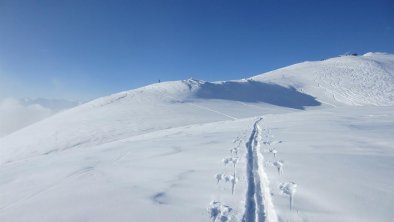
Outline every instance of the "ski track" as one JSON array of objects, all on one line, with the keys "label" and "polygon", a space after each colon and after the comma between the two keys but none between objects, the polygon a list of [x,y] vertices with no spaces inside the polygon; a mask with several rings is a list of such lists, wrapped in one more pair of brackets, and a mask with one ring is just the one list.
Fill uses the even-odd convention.
[{"label": "ski track", "polygon": [[259,125],[263,118],[259,118],[254,124],[253,130],[247,143],[246,144],[247,154],[246,152],[247,166],[247,189],[245,205],[245,210],[242,222],[276,222],[278,221],[276,213],[274,207],[272,203],[271,194],[269,188],[269,182],[263,166],[264,158],[260,150],[260,145],[261,135],[262,131]]},{"label": "ski track", "polygon": [[210,111],[224,116],[229,118],[233,120],[237,120],[238,118],[231,116],[222,112],[220,112],[216,110],[214,110],[210,108],[204,106],[198,105],[194,103],[188,103],[189,105],[200,108],[200,109],[204,109]]},{"label": "ski track", "polygon": [[[233,120],[237,120],[238,118],[235,117],[224,113],[207,107],[195,104],[196,103],[187,102],[189,103],[185,103],[191,106],[197,107],[197,108],[210,111],[211,112],[224,116]],[[174,101],[179,101],[178,99],[170,95],[166,94],[163,94],[166,96],[171,99],[176,100]]]}]

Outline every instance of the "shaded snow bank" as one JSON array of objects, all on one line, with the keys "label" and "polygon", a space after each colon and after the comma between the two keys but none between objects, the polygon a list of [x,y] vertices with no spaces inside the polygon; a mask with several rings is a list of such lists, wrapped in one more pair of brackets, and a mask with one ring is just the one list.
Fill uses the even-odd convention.
[{"label": "shaded snow bank", "polygon": [[201,85],[196,94],[197,97],[205,99],[220,99],[256,103],[261,102],[279,106],[297,109],[304,109],[305,106],[318,106],[321,104],[314,97],[298,91],[293,87],[285,87],[275,84],[249,80],[247,81],[228,81],[220,83],[213,83],[207,82]]}]

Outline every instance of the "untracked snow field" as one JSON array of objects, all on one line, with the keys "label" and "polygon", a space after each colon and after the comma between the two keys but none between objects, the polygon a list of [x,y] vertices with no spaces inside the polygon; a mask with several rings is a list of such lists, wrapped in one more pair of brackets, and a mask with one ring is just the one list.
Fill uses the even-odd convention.
[{"label": "untracked snow field", "polygon": [[[138,221],[290,222],[305,221],[316,222],[349,221],[392,221],[394,217],[394,90],[394,83],[387,82],[394,74],[394,56],[386,54],[368,54],[358,57],[341,57],[324,61],[299,64],[246,80],[211,83],[195,80],[190,80],[160,83],[98,99],[54,116],[0,139],[0,222],[36,222],[71,221],[75,222]],[[369,84],[358,88],[356,82],[368,75],[377,74],[368,78]],[[386,93],[382,94],[372,85],[376,83]],[[360,67],[364,67],[365,74],[356,75]],[[344,81],[354,82],[346,90]],[[359,94],[363,87],[371,92]]]}]

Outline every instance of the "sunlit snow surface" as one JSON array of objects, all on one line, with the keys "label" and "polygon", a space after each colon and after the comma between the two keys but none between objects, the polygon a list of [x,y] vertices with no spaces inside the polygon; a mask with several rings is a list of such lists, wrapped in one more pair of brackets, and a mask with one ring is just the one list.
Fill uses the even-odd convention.
[{"label": "sunlit snow surface", "polygon": [[193,80],[161,83],[99,99],[54,116],[8,136],[0,140],[0,221],[213,221],[389,221],[393,218],[394,188],[394,97],[394,56],[385,54],[368,54],[360,57],[341,57],[319,62],[299,64],[246,80],[211,83]]}]

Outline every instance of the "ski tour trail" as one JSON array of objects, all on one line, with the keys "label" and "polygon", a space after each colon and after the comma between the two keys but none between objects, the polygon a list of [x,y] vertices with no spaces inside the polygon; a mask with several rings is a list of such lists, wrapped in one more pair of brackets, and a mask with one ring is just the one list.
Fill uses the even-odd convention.
[{"label": "ski tour trail", "polygon": [[[234,147],[230,149],[231,156],[222,159],[224,166],[230,165],[233,170],[229,173],[219,173],[214,176],[217,184],[223,183],[231,186],[231,193],[236,192],[236,186],[240,179],[236,174],[236,167],[241,158],[246,158],[246,174],[245,181],[247,190],[245,194],[244,207],[243,212],[237,212],[230,206],[218,200],[212,200],[209,205],[208,212],[210,218],[212,222],[228,222],[232,221],[249,222],[278,222],[278,217],[272,200],[268,177],[265,171],[265,167],[275,167],[279,175],[283,174],[284,161],[278,159],[278,151],[274,146],[283,142],[274,140],[274,137],[270,129],[264,128],[263,118],[259,117],[254,123],[250,134],[246,141],[246,135],[236,137],[233,142]],[[284,195],[288,196],[289,200],[289,209],[293,211],[293,199],[298,185],[294,182],[281,182],[277,188]],[[243,157],[239,154],[244,153]]]}]

